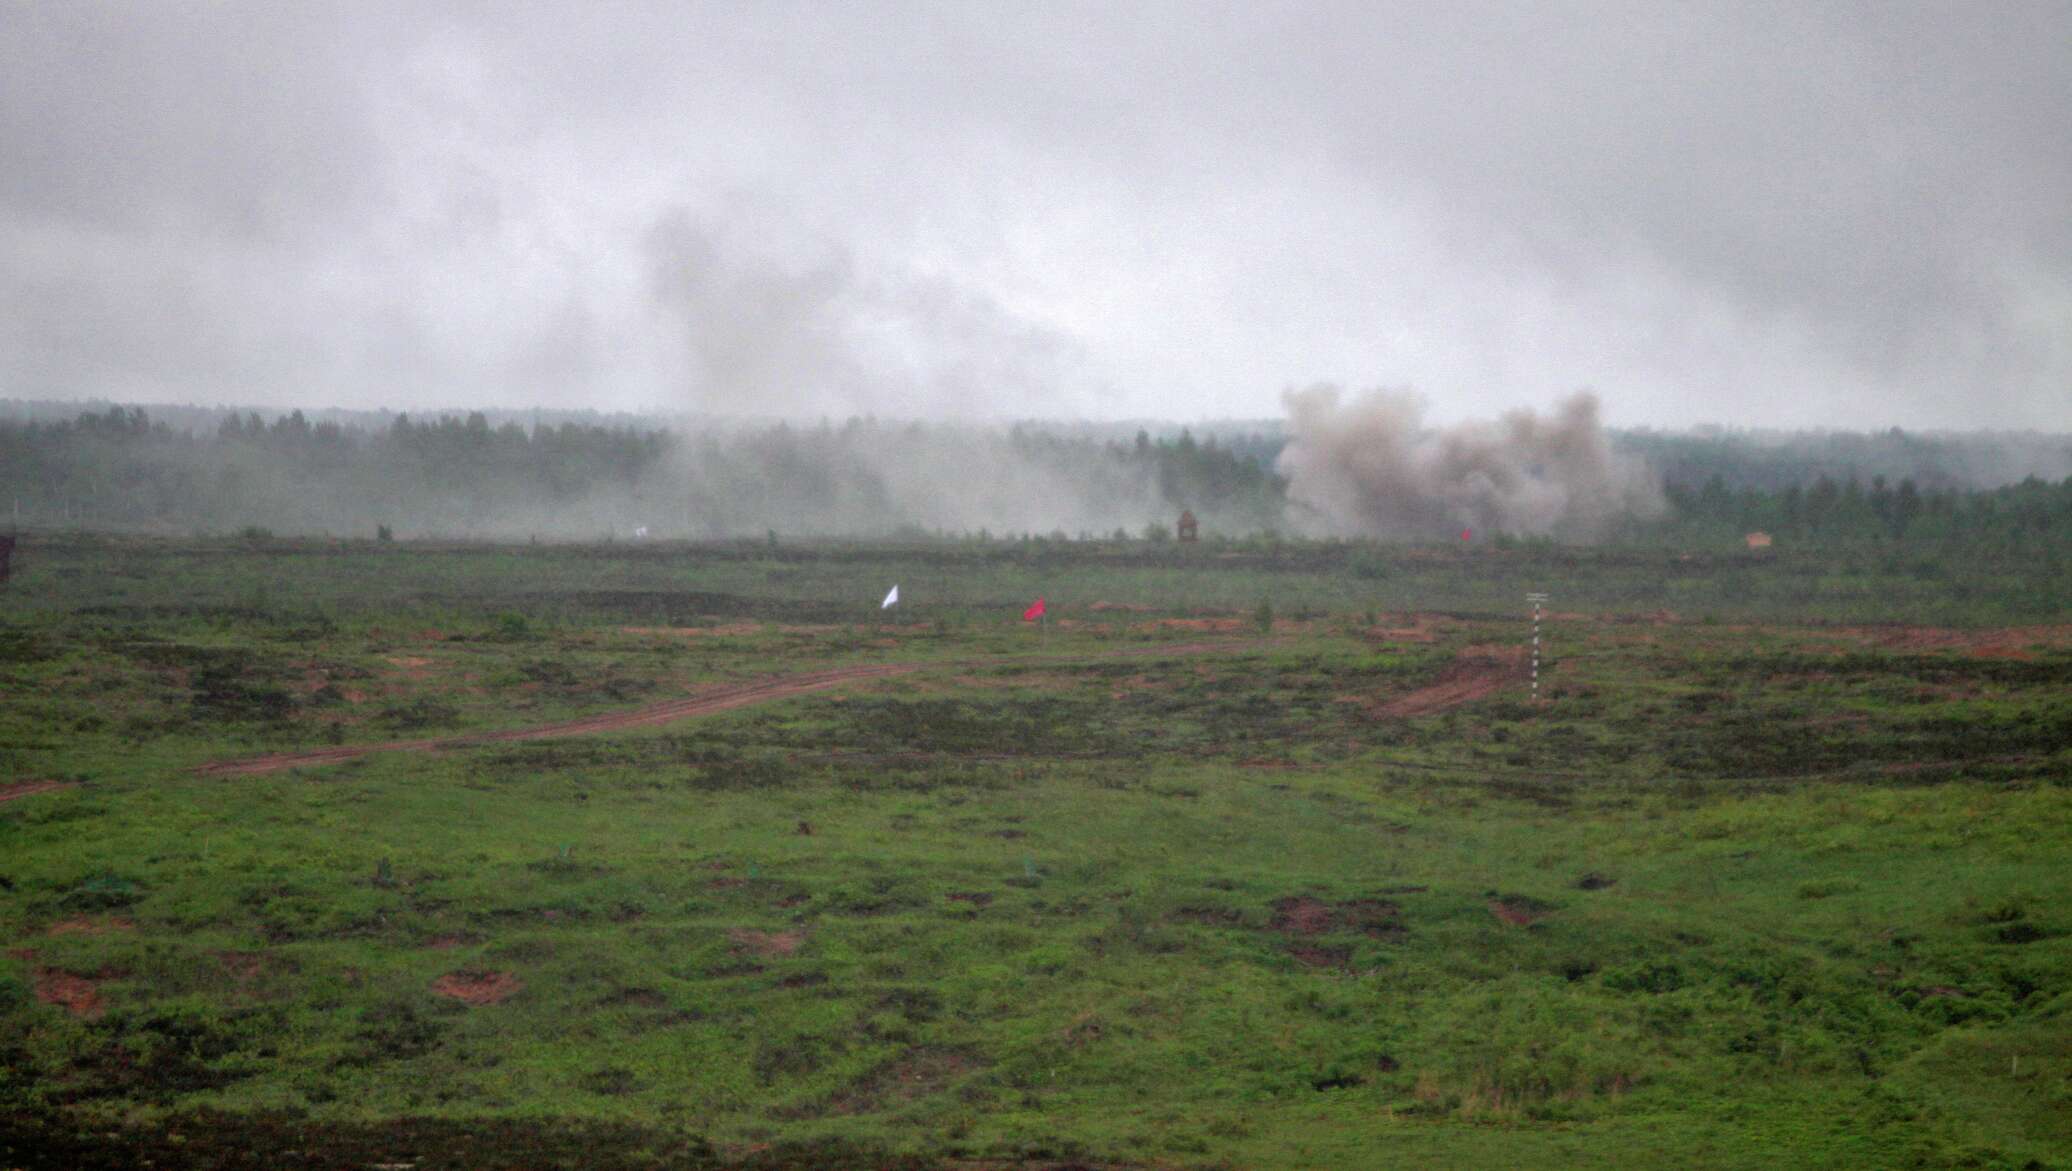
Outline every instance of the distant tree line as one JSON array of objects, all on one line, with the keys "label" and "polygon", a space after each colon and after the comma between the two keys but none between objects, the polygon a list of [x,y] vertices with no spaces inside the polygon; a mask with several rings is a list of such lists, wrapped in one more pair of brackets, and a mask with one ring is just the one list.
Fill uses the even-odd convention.
[{"label": "distant tree line", "polygon": [[117,406],[67,419],[0,420],[0,504],[29,525],[233,531],[252,526],[285,532],[372,535],[380,525],[411,534],[594,536],[646,527],[658,536],[706,536],[959,530],[988,523],[1030,531],[1109,532],[1193,509],[1236,533],[1271,528],[1280,520],[1285,484],[1262,463],[1182,432],[1177,439],[1127,443],[1020,428],[1002,431],[853,420],[841,425],[720,427],[686,432],[628,425],[491,423],[482,412],[417,420],[405,414],[374,428],[310,419],[299,409],[267,420],[255,412],[229,413],[211,431],[170,428],[139,408]]},{"label": "distant tree line", "polygon": [[[646,528],[659,537],[980,532],[1163,537],[1182,508],[1196,512],[1209,532],[1240,536],[1288,527],[1288,482],[1273,470],[1283,437],[1257,429],[1198,438],[1187,428],[1155,437],[1025,425],[1004,429],[850,420],[842,424],[666,427],[627,421],[492,422],[483,412],[357,422],[237,411],[213,417],[213,427],[171,427],[136,407],[113,406],[64,418],[0,418],[0,509],[26,527],[88,527],[226,532],[248,528],[372,537],[381,526],[405,535],[594,537]],[[1897,431],[1752,437],[1623,432],[1615,440],[1662,470],[1668,513],[1621,527],[1619,541],[1719,545],[1760,529],[1781,542],[1896,542],[2014,548],[2042,543],[2072,549],[2072,474],[1977,488],[1978,467],[2072,466],[2066,440],[2045,436],[1920,437]]]},{"label": "distant tree line", "polygon": [[2029,432],[1925,433],[1893,428],[1875,432],[1809,431],[1805,432],[1739,431],[1705,428],[1692,432],[1668,433],[1642,429],[1613,432],[1617,449],[1644,458],[1667,484],[1698,488],[1717,478],[1728,488],[1780,491],[1796,484],[1809,491],[1822,476],[1842,485],[1853,478],[1867,484],[1880,477],[1895,486],[1910,479],[1921,493],[2004,486],[2032,477],[2053,482],[2072,476],[2072,437]]},{"label": "distant tree line", "polygon": [[1910,477],[1893,484],[1880,474],[1866,484],[1853,477],[1839,482],[1823,473],[1805,487],[1795,482],[1779,490],[1731,489],[1717,474],[1696,487],[1672,483],[1665,488],[1672,512],[1655,527],[1661,537],[1705,538],[1759,531],[1794,541],[1909,541],[2001,545],[2048,543],[2072,545],[2072,477],[2054,484],[2035,478],[1989,490],[1921,489]]}]

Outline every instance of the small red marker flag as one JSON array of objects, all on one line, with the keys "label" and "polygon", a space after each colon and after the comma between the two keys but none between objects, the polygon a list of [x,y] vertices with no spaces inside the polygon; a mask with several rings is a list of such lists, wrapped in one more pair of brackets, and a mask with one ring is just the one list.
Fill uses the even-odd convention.
[{"label": "small red marker flag", "polygon": [[1471,538],[1471,530],[1464,528],[1460,534],[1460,540],[1463,542],[1468,542]]},{"label": "small red marker flag", "polygon": [[1045,600],[1039,596],[1033,604],[1025,610],[1022,616],[1024,621],[1033,621],[1043,616],[1046,612]]}]

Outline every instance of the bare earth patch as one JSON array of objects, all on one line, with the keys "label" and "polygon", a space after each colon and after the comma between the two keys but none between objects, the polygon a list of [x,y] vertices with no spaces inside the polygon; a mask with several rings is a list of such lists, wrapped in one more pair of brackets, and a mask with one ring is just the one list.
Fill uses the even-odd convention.
[{"label": "bare earth patch", "polygon": [[240,993],[250,994],[254,984],[270,971],[293,971],[297,968],[293,962],[265,952],[224,951],[216,954],[219,962]]},{"label": "bare earth patch", "polygon": [[1528,927],[1548,914],[1548,908],[1515,898],[1498,898],[1488,901],[1487,906],[1492,915],[1505,924],[1520,927]]},{"label": "bare earth patch", "polygon": [[805,940],[805,932],[800,929],[778,932],[765,932],[739,928],[728,931],[728,938],[738,952],[764,957],[786,956],[795,953]]},{"label": "bare earth patch", "polygon": [[842,1115],[876,1112],[891,1106],[912,1102],[941,1092],[962,1076],[984,1068],[986,1063],[974,1054],[957,1048],[927,1046],[910,1049],[900,1057],[873,1070],[833,1095],[827,1103],[826,1113]]},{"label": "bare earth patch", "polygon": [[76,783],[51,780],[30,780],[0,784],[0,804],[37,794],[75,788],[78,787]]},{"label": "bare earth patch", "polygon": [[1375,939],[1387,939],[1402,935],[1405,930],[1400,918],[1400,909],[1394,904],[1380,899],[1355,899],[1333,905],[1309,896],[1289,896],[1272,903],[1273,914],[1267,926],[1270,931],[1299,938],[1338,932],[1359,933]]},{"label": "bare earth patch", "polygon": [[97,919],[85,916],[76,916],[52,924],[46,933],[52,936],[79,935],[97,935],[135,930],[135,924],[130,918],[115,916]]},{"label": "bare earth patch", "polygon": [[72,1016],[84,1019],[96,1019],[104,1013],[105,1008],[97,992],[101,977],[83,977],[52,968],[42,968],[37,971],[34,980],[34,994],[40,1002],[62,1008]]},{"label": "bare earth patch", "polygon": [[460,970],[440,977],[431,984],[433,992],[474,1005],[500,1004],[524,988],[523,982],[512,973],[474,970]]},{"label": "bare earth patch", "polygon": [[1280,899],[1273,904],[1274,914],[1268,925],[1268,930],[1291,935],[1313,935],[1331,931],[1335,922],[1335,917],[1329,905],[1319,900],[1306,896],[1294,896]]},{"label": "bare earth patch", "polygon": [[692,638],[709,637],[743,636],[757,634],[762,628],[761,624],[753,621],[744,621],[705,627],[648,627],[630,626],[620,628],[622,633],[638,635],[647,635]]},{"label": "bare earth patch", "polygon": [[1246,627],[1246,619],[1234,618],[1162,619],[1147,624],[1149,628],[1225,633],[1238,632]]},{"label": "bare earth patch", "polygon": [[1442,673],[1437,682],[1373,708],[1374,715],[1400,718],[1430,714],[1489,697],[1507,685],[1522,681],[1528,648],[1521,646],[1483,646],[1467,647]]},{"label": "bare earth patch", "polygon": [[1926,627],[1909,627],[1871,632],[1870,639],[1883,647],[1911,650],[1951,650],[1979,658],[2034,659],[2036,648],[2061,649],[2072,645],[2072,626],[2060,625],[1969,630]]},{"label": "bare earth patch", "polygon": [[1352,952],[1350,947],[1313,944],[1292,944],[1289,948],[1290,955],[1300,963],[1308,967],[1344,969],[1350,966]]},{"label": "bare earth patch", "polygon": [[1451,624],[1434,615],[1418,614],[1403,616],[1404,625],[1371,627],[1361,633],[1371,641],[1429,643],[1436,641],[1438,631],[1443,627]]}]

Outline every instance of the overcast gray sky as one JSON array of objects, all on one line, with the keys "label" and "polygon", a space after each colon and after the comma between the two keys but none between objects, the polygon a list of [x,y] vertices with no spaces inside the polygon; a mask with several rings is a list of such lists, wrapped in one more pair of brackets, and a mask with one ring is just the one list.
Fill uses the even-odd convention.
[{"label": "overcast gray sky", "polygon": [[0,3],[0,396],[397,407],[550,405],[800,416],[1277,416],[1283,389],[1319,382],[1415,388],[1441,423],[1596,388],[1612,424],[2072,427],[2072,2],[1859,3],[787,4]]}]

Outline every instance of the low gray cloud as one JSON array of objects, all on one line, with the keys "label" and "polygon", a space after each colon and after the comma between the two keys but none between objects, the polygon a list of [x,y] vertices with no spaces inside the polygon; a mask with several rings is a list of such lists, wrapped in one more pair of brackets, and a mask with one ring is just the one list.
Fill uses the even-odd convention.
[{"label": "low gray cloud", "polygon": [[1388,382],[1430,388],[1439,422],[1485,416],[1593,385],[1618,423],[2072,427],[2072,135],[2072,8],[2057,0],[1956,3],[1297,3],[984,6],[930,3],[431,7],[388,3],[182,6],[111,2],[0,6],[0,395],[276,403],[578,405],[808,413],[1261,415],[1287,384]]},{"label": "low gray cloud", "polygon": [[1088,404],[1071,398],[1087,386],[1067,339],[1017,320],[989,299],[947,281],[887,270],[866,271],[853,253],[831,242],[791,242],[792,257],[769,245],[782,239],[783,228],[736,205],[719,220],[694,218],[684,207],[663,212],[644,237],[652,293],[665,327],[683,343],[683,388],[693,408],[793,416],[879,414],[908,418],[1069,412]]}]

